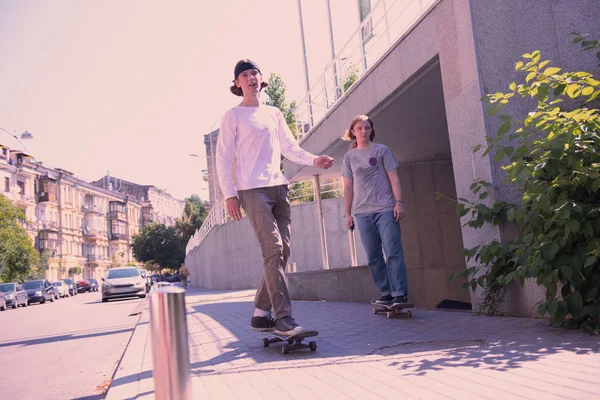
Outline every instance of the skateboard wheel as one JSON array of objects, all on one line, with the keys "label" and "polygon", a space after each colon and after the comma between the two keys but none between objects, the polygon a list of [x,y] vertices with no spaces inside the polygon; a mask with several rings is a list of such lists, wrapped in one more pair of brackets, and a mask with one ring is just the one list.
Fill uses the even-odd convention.
[{"label": "skateboard wheel", "polygon": [[264,338],[263,337],[262,342],[263,347],[269,347],[269,340],[268,338]]},{"label": "skateboard wheel", "polygon": [[309,344],[310,351],[314,352],[315,350],[316,352],[317,347],[317,343],[314,341],[310,341]]},{"label": "skateboard wheel", "polygon": [[391,312],[387,312],[386,315],[389,320],[392,316],[392,313]]},{"label": "skateboard wheel", "polygon": [[411,311],[407,311],[407,313],[408,317],[412,317],[412,312]]},{"label": "skateboard wheel", "polygon": [[282,350],[283,354],[289,354],[290,350],[289,349],[289,345],[287,343],[282,345]]},{"label": "skateboard wheel", "polygon": [[372,311],[373,314],[377,314],[377,309],[375,308],[373,308]]}]

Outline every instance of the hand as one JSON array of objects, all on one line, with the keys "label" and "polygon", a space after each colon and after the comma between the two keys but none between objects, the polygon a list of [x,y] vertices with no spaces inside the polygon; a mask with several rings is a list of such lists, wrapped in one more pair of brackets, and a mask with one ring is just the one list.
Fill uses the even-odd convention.
[{"label": "hand", "polygon": [[394,209],[394,217],[397,222],[399,222],[403,217],[405,212],[404,208],[403,203],[399,202],[396,202]]},{"label": "hand", "polygon": [[314,165],[319,168],[326,169],[330,168],[333,165],[334,159],[330,157],[325,155],[322,155],[317,157],[314,161]]},{"label": "hand", "polygon": [[239,221],[242,217],[239,199],[236,197],[231,197],[227,199],[226,200],[226,208],[228,212],[228,213],[234,220]]},{"label": "hand", "polygon": [[352,217],[349,215],[347,215],[346,218],[346,225],[348,229],[353,230],[355,226]]}]

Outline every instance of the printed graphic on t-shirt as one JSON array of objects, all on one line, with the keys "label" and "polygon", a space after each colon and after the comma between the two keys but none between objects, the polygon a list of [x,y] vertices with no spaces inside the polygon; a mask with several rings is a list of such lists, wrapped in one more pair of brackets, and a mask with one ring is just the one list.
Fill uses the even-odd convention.
[{"label": "printed graphic on t-shirt", "polygon": [[375,157],[371,157],[369,160],[369,164],[372,166],[377,166],[378,163],[376,158]]}]

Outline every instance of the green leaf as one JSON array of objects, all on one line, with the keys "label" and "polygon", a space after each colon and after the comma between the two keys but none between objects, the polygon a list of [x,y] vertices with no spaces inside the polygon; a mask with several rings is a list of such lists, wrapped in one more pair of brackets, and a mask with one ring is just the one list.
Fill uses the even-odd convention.
[{"label": "green leaf", "polygon": [[556,96],[564,94],[564,92],[567,86],[567,84],[559,84],[554,90],[554,95]]},{"label": "green leaf", "polygon": [[587,258],[584,264],[584,269],[587,269],[592,266],[596,264],[597,260],[597,257],[595,256],[591,256]]},{"label": "green leaf", "polygon": [[600,94],[600,90],[596,91],[586,100],[586,102],[590,102],[596,99]]},{"label": "green leaf", "polygon": [[581,311],[583,307],[583,299],[581,295],[578,291],[574,291],[568,298],[567,301],[568,307],[568,311],[572,316],[577,317]]},{"label": "green leaf", "polygon": [[530,72],[526,77],[526,82],[528,82],[534,78],[537,74],[537,72],[533,71],[535,72]]},{"label": "green leaf", "polygon": [[548,245],[544,246],[542,253],[543,258],[547,261],[549,261],[553,259],[560,249],[559,245],[556,243],[549,243]]},{"label": "green leaf", "polygon": [[567,94],[570,98],[574,98],[578,97],[581,91],[581,88],[579,84],[573,83],[574,84],[569,84],[567,88]]},{"label": "green leaf", "polygon": [[486,198],[487,198],[489,193],[488,192],[484,192],[479,195],[479,199],[482,200]]},{"label": "green leaf", "polygon": [[473,149],[473,153],[475,153],[479,151],[481,149],[482,145],[476,145]]},{"label": "green leaf", "polygon": [[558,303],[554,300],[548,300],[546,304],[546,308],[548,313],[552,316],[554,316],[558,310]]},{"label": "green leaf", "polygon": [[503,122],[499,128],[496,135],[501,136],[503,135],[510,130],[511,124],[510,120],[506,120],[508,121]]},{"label": "green leaf", "polygon": [[547,101],[550,89],[550,87],[546,85],[542,86],[540,86],[538,90],[538,100],[539,102],[543,102]]},{"label": "green leaf", "polygon": [[547,76],[555,74],[561,71],[561,68],[553,67],[549,67],[542,73]]},{"label": "green leaf", "polygon": [[563,265],[560,269],[566,279],[570,280],[573,275],[573,272],[572,268],[568,265]]},{"label": "green leaf", "polygon": [[509,88],[509,89],[513,91],[516,90],[516,84],[517,83],[514,82],[510,83]]},{"label": "green leaf", "polygon": [[567,225],[569,231],[573,233],[577,233],[579,231],[580,225],[579,221],[575,220],[570,220],[566,222],[566,226]]},{"label": "green leaf", "polygon": [[587,96],[591,95],[594,91],[594,87],[590,86],[586,86],[581,92],[582,95]]},{"label": "green leaf", "polygon": [[496,163],[500,161],[504,158],[504,148],[499,148],[496,153],[494,157],[494,162]]},{"label": "green leaf", "polygon": [[546,305],[547,304],[543,303],[539,305],[537,309],[539,315],[542,319],[544,317],[547,311],[546,309]]}]

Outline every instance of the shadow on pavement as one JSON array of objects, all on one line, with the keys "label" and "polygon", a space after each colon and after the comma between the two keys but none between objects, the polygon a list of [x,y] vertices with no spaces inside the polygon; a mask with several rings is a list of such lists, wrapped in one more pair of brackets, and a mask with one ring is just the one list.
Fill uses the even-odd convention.
[{"label": "shadow on pavement", "polygon": [[0,342],[0,348],[14,346],[28,346],[55,342],[60,341],[84,339],[130,332],[131,332],[135,329],[129,325],[126,324],[127,328],[121,327],[114,327],[123,329],[118,329],[108,330],[104,328],[97,330],[76,331],[71,333],[52,336],[45,336],[25,339],[16,341],[4,342]]}]

